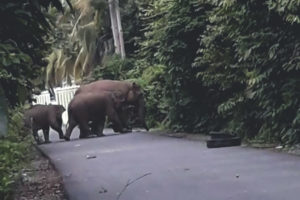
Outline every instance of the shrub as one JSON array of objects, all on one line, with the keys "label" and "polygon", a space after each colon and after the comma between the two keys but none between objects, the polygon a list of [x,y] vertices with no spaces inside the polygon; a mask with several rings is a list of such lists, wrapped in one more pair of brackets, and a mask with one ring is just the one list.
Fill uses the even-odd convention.
[{"label": "shrub", "polygon": [[23,128],[23,121],[22,108],[18,107],[10,111],[9,116],[9,128],[7,137],[0,139],[0,153],[1,151],[0,160],[0,199],[6,200],[11,199],[13,195],[15,182],[19,176],[20,170],[26,163],[31,148],[32,142],[32,138],[30,134],[27,134]]}]

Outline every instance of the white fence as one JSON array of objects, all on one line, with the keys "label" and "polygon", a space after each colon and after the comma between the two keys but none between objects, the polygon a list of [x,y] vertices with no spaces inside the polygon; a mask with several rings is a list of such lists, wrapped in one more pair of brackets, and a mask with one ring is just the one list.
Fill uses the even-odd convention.
[{"label": "white fence", "polygon": [[65,107],[66,111],[67,112],[64,112],[62,116],[63,118],[63,123],[66,124],[68,120],[68,117],[67,110],[69,102],[71,101],[76,91],[76,90],[80,87],[76,85],[74,86],[59,88],[54,88],[55,96],[56,101],[51,101],[50,99],[50,95],[48,91],[44,91],[39,95],[34,95],[33,98],[37,100],[35,104],[44,104],[42,105],[55,104],[62,105]]}]

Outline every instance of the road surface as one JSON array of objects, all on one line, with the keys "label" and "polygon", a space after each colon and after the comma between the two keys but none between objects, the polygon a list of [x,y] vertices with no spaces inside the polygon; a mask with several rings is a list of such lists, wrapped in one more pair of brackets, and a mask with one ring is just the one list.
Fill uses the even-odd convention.
[{"label": "road surface", "polygon": [[[40,149],[50,158],[63,177],[66,190],[70,200],[201,200],[300,200],[300,157],[274,152],[270,150],[262,150],[244,147],[231,147],[212,149],[207,149],[205,142],[166,137],[144,132],[136,132],[127,134],[107,136],[99,138],[75,139],[78,135],[78,129],[69,142],[59,141],[57,133],[51,133],[52,144],[39,145]],[[112,130],[106,130],[106,134],[111,134]]]}]

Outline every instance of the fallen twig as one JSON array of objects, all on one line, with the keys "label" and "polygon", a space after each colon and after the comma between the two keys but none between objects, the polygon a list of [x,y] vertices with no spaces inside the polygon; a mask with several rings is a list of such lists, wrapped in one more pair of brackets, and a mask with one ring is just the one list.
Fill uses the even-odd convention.
[{"label": "fallen twig", "polygon": [[147,173],[137,178],[132,181],[130,181],[130,178],[127,182],[127,183],[119,194],[118,193],[117,200],[119,200],[121,196],[127,188],[127,187],[140,179],[141,179],[146,176],[153,174],[151,173]]}]

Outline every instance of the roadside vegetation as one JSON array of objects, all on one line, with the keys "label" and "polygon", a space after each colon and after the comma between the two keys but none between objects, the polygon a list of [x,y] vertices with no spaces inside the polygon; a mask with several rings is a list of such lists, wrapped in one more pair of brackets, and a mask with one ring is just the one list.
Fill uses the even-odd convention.
[{"label": "roadside vegetation", "polygon": [[41,78],[46,65],[44,59],[51,46],[45,42],[52,29],[50,21],[48,17],[47,11],[49,7],[54,7],[61,12],[63,8],[59,0],[20,0],[16,1],[6,0],[0,1],[0,98],[0,191],[0,199],[7,200],[13,199],[13,197],[20,174],[20,170],[28,164],[32,148],[32,137],[23,127],[23,111],[25,103],[30,102],[32,93],[43,88],[45,84],[44,78]]},{"label": "roadside vegetation", "polygon": [[0,199],[7,200],[12,199],[15,191],[18,180],[20,176],[21,170],[23,168],[28,164],[32,149],[33,149],[32,144],[32,139],[31,135],[26,132],[23,127],[22,112],[20,108],[16,108],[10,111],[9,116],[8,132],[5,138],[0,139],[0,195]]},{"label": "roadside vegetation", "polygon": [[[48,69],[52,76],[48,80],[62,80],[60,69],[67,69],[71,71],[70,75],[79,83],[105,78],[122,80],[127,79],[137,81],[144,88],[147,101],[147,113],[148,122],[151,127],[162,127],[177,131],[182,131],[198,133],[208,133],[213,130],[224,130],[241,135],[244,139],[285,144],[294,144],[300,141],[299,125],[300,121],[299,92],[300,87],[299,70],[299,33],[300,27],[299,10],[300,6],[298,0],[253,0],[249,1],[239,0],[215,0],[211,1],[205,0],[177,1],[161,0],[129,0],[120,2],[120,7],[126,54],[126,59],[121,59],[111,48],[113,40],[110,27],[108,4],[100,0],[89,0],[84,5],[82,1],[75,1],[75,19],[65,15],[65,24],[59,23],[62,32],[70,31],[71,36],[64,34],[69,45],[65,45],[59,50],[68,53],[71,45],[78,45],[78,49],[71,48],[73,54],[59,55]],[[87,61],[92,57],[87,55],[81,59],[75,56],[89,45],[93,45],[94,59]],[[75,65],[63,65],[64,58],[69,59],[73,56]],[[87,37],[91,28],[98,30],[97,34]],[[75,22],[78,21],[77,28],[65,29]],[[87,66],[85,62],[94,63]],[[74,66],[72,70],[66,66]],[[94,18],[99,15],[103,17]],[[61,43],[57,41],[56,46]]]}]

